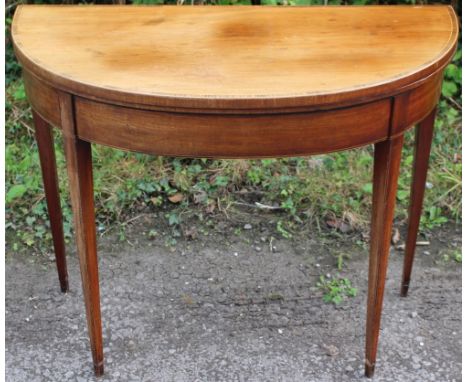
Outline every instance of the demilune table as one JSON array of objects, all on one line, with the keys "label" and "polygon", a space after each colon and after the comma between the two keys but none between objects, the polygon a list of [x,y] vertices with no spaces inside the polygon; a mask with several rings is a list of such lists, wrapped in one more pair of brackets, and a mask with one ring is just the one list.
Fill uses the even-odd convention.
[{"label": "demilune table", "polygon": [[72,206],[92,356],[96,375],[104,372],[93,192],[91,143],[155,155],[221,158],[256,158],[313,155],[374,144],[374,162],[365,359],[365,374],[370,377],[374,373],[397,184],[404,132],[417,123],[413,176],[401,295],[407,296],[423,199],[434,121],[445,67],[449,62],[457,46],[458,24],[453,8],[444,6],[291,7],[61,6],[26,6],[18,6],[14,17],[12,33],[16,54],[22,66],[26,92],[32,109],[61,290],[67,292],[68,283],[61,211],[51,125],[61,128],[65,148]]}]

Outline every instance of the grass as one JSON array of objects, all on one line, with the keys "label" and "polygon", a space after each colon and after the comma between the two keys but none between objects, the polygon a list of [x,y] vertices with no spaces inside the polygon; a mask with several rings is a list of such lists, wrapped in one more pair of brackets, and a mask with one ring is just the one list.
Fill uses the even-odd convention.
[{"label": "grass", "polygon": [[[252,204],[256,202],[279,209],[281,213],[274,213],[278,234],[289,239],[302,225],[318,220],[320,224],[331,217],[348,222],[355,229],[362,229],[368,224],[371,200],[372,147],[314,157],[259,160],[212,160],[163,158],[125,152],[105,147],[93,146],[94,175],[98,228],[104,230],[111,225],[124,222],[132,215],[145,208],[156,210],[165,204],[168,209],[166,217],[169,226],[178,226],[184,214],[214,214],[222,210],[236,208],[236,204]],[[17,248],[22,246],[33,247],[46,240],[50,239],[36,146],[33,136],[30,110],[25,99],[20,80],[16,80],[7,87],[6,159],[6,174],[7,192],[6,200],[7,230],[12,231],[9,242]],[[451,220],[459,220],[461,207],[461,135],[460,112],[443,100],[440,109],[433,146],[422,228],[431,229]],[[409,132],[406,137],[398,191],[397,221],[405,221],[408,203],[411,174],[413,132]],[[57,133],[56,146],[61,190],[67,190],[64,156],[60,137]],[[66,236],[71,236],[71,216],[67,192],[62,192]]]},{"label": "grass", "polygon": [[[254,160],[221,160],[165,158],[125,152],[109,148],[93,145],[95,197],[98,232],[107,232],[117,226],[119,232],[129,219],[142,211],[163,212],[162,217],[173,232],[173,241],[184,235],[180,228],[187,219],[224,218],[240,206],[248,205],[258,209],[271,208],[269,219],[275,220],[277,236],[290,239],[297,232],[311,226],[330,230],[328,222],[347,225],[353,231],[366,230],[369,221],[372,189],[371,179],[373,150],[371,146],[332,154],[301,158]],[[11,45],[7,45],[6,131],[6,224],[8,248],[15,251],[44,252],[49,250],[51,240],[30,111],[19,74],[19,67],[13,56]],[[421,229],[429,230],[444,224],[450,220],[459,221],[461,216],[461,53],[458,52],[452,64],[447,67],[436,126]],[[406,136],[397,196],[398,200],[395,218],[400,223],[406,221],[410,187],[414,133],[411,129]],[[66,238],[72,237],[71,211],[68,198],[65,162],[60,135],[56,132],[56,147]]]},{"label": "grass", "polygon": [[[143,209],[149,208],[156,211],[163,205],[167,206],[166,220],[170,226],[179,226],[182,216],[192,213],[212,215],[222,210],[236,208],[236,203],[253,204],[257,202],[280,209],[281,213],[275,213],[277,231],[282,236],[288,238],[305,223],[317,220],[321,223],[330,217],[346,221],[355,229],[362,229],[368,223],[371,200],[372,147],[315,157],[259,160],[212,160],[163,158],[125,152],[109,148],[93,146],[95,193],[98,226],[101,231],[112,225],[124,222],[132,215]],[[6,203],[7,229],[14,232],[11,242],[17,245],[34,246],[44,238],[49,239],[45,204],[35,143],[33,138],[30,111],[19,90],[21,83],[17,80],[7,90],[7,131],[6,162],[7,199]],[[459,221],[461,205],[461,132],[459,112],[449,108],[445,114],[439,113],[426,194],[426,200],[422,223],[423,229],[432,229],[451,219]],[[411,172],[413,133],[407,134],[399,183],[396,219],[403,222],[406,218]],[[56,149],[62,190],[67,190],[64,158],[60,137],[56,135]],[[62,192],[67,237],[71,234],[71,216],[67,192]]]}]

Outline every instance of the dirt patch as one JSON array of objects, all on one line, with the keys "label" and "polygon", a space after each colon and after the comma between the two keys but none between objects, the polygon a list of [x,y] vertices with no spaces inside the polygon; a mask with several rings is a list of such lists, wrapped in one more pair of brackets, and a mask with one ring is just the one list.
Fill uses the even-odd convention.
[{"label": "dirt patch", "polygon": [[[174,241],[171,227],[160,227],[156,234],[148,235],[158,222],[148,215],[128,225],[124,241],[117,233],[100,238],[99,246],[104,346],[106,374],[100,381],[362,381],[367,283],[367,245],[358,238],[360,234],[340,235],[327,231],[312,230],[288,240],[279,238],[266,216],[251,216],[250,221],[234,220],[224,224],[216,219],[208,229],[198,224],[194,238],[183,236]],[[449,226],[431,234],[429,247],[419,247],[409,297],[404,299],[398,296],[403,256],[401,252],[392,250],[389,268],[375,381],[461,381],[461,268],[449,255],[462,243],[459,226]],[[45,257],[6,255],[6,381],[93,381],[78,266],[74,249],[69,248],[70,293],[61,295],[53,263]],[[325,304],[316,285],[319,275],[347,277],[358,290],[357,296],[337,306]],[[339,254],[346,254],[343,270],[339,273],[336,266]]]}]

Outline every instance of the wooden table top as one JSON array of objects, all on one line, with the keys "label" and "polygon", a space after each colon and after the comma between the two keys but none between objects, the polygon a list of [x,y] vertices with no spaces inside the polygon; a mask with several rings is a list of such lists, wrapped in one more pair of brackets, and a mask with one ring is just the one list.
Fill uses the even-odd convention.
[{"label": "wooden table top", "polygon": [[458,29],[455,13],[447,6],[286,7],[154,6],[59,6],[25,5],[18,8],[14,18],[12,33],[17,54],[25,67],[42,80],[71,93],[111,101],[164,107],[210,109],[222,108],[245,109],[292,108],[325,105],[332,107],[395,94],[425,78],[448,63],[456,46]]}]

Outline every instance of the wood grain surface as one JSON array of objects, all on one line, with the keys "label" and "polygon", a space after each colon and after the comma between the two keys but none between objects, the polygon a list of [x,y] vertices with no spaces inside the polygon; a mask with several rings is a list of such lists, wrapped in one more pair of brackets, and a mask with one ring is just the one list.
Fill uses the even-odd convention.
[{"label": "wood grain surface", "polygon": [[72,97],[65,93],[59,93],[59,98],[63,131],[63,137],[69,183],[70,197],[73,212],[76,244],[80,267],[82,285],[91,350],[94,366],[95,375],[100,377],[104,372],[102,330],[100,304],[99,279],[94,204],[91,143],[77,139],[74,118]]},{"label": "wood grain surface", "polygon": [[64,234],[63,229],[63,218],[61,209],[59,183],[58,178],[52,127],[33,110],[33,119],[42,175],[47,206],[54,248],[56,264],[62,293],[68,292],[69,288]]},{"label": "wood grain surface", "polygon": [[433,136],[435,119],[438,111],[435,107],[432,112],[417,126],[415,137],[413,168],[410,202],[408,213],[409,216],[405,247],[405,254],[401,290],[400,294],[404,297],[407,296],[409,287],[413,263],[415,255],[416,244],[423,204],[424,194],[426,186],[426,179],[429,166],[430,153]]},{"label": "wood grain surface", "polygon": [[26,70],[23,70],[23,79],[25,90],[28,100],[35,112],[41,116],[41,118],[48,122],[55,127],[61,127],[61,123],[59,103],[58,93],[53,87],[49,86]]},{"label": "wood grain surface", "polygon": [[17,55],[24,66],[39,77],[70,93],[119,102],[154,105],[161,107],[263,109],[351,103],[397,93],[404,88],[428,76],[448,62],[456,46],[458,26],[453,9],[446,6],[290,7],[187,7],[165,6],[148,7],[126,6],[25,6],[18,7],[14,19],[12,33]]},{"label": "wood grain surface", "polygon": [[261,115],[222,115],[163,112],[148,111],[94,102],[76,97],[75,104],[77,133],[80,139],[124,149],[158,155],[190,157],[245,158],[259,158],[286,156],[296,156],[336,151],[364,145],[387,139],[390,119],[391,103],[388,99],[358,106],[329,111],[319,111],[308,113]]}]

